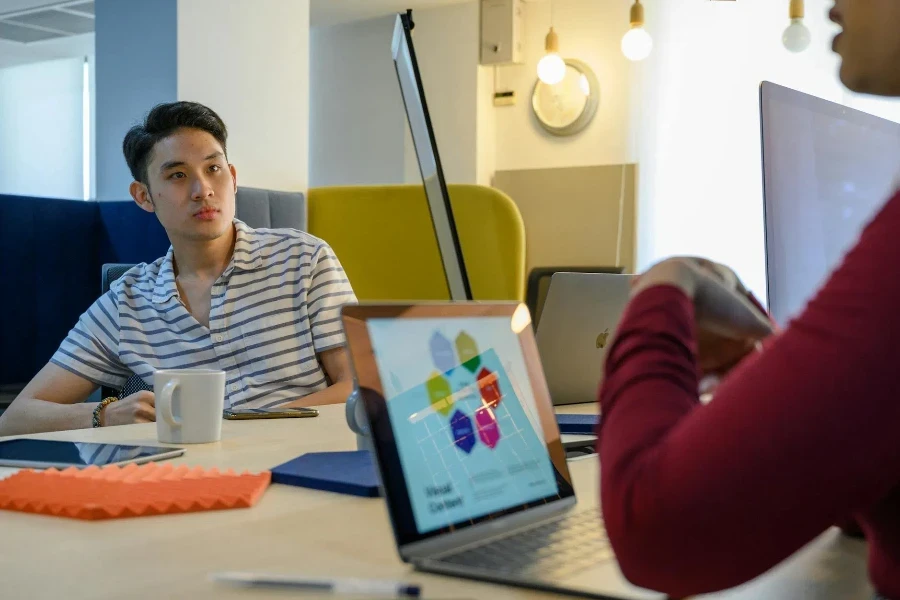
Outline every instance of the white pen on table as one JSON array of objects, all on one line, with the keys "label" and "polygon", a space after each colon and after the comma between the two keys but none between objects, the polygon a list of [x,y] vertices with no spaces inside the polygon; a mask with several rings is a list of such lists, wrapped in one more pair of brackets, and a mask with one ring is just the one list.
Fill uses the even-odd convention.
[{"label": "white pen on table", "polygon": [[322,592],[333,594],[356,595],[407,598],[419,598],[422,589],[417,585],[385,580],[371,580],[352,578],[309,578],[293,575],[273,574],[242,572],[221,572],[211,574],[210,578],[214,581],[236,585],[252,587],[275,587]]}]

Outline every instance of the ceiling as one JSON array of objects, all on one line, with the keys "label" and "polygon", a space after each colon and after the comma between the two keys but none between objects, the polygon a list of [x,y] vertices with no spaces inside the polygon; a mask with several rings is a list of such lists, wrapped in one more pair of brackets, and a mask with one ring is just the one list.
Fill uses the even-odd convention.
[{"label": "ceiling", "polygon": [[397,12],[402,12],[409,8],[416,10],[424,10],[441,6],[464,3],[473,0],[310,0],[310,15],[311,27],[326,26],[355,21],[371,19]]},{"label": "ceiling", "polygon": [[[450,4],[467,2],[473,0],[310,0],[311,10],[311,26],[324,26],[353,21],[369,19],[387,15],[394,12],[401,12],[408,8],[422,10]],[[0,5],[0,20],[6,14],[56,6],[60,4],[60,0],[1,0]]]},{"label": "ceiling", "polygon": [[0,14],[0,40],[22,44],[69,37],[94,32],[94,2],[82,0],[49,3],[44,0],[4,0]]},{"label": "ceiling", "polygon": [[[36,42],[94,32],[94,2],[86,0],[2,0],[0,11],[0,40],[25,45]],[[310,21],[312,27],[327,26],[380,17],[408,9],[423,10],[453,4],[469,2],[474,0],[310,0]]]}]

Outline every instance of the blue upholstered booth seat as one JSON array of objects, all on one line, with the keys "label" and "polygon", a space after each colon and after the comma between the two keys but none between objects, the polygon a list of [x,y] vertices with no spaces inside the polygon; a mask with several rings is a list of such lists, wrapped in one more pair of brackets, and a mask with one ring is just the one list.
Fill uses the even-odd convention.
[{"label": "blue upholstered booth seat", "polygon": [[153,214],[144,212],[131,201],[111,202],[94,202],[0,195],[0,301],[0,384],[25,383],[46,363],[80,315],[99,296],[101,264],[114,262],[133,263],[152,261],[164,254],[169,244],[164,231]]}]

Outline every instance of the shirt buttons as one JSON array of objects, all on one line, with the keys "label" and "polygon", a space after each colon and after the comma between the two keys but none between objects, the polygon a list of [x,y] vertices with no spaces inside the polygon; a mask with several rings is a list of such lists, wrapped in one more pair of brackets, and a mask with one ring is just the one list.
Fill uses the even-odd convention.
[{"label": "shirt buttons", "polygon": [[235,383],[231,384],[230,388],[232,392],[237,392],[240,390],[240,386],[238,383]]},{"label": "shirt buttons", "polygon": [[215,339],[216,342],[221,342],[224,340],[224,336],[220,334],[216,334],[214,339]]}]

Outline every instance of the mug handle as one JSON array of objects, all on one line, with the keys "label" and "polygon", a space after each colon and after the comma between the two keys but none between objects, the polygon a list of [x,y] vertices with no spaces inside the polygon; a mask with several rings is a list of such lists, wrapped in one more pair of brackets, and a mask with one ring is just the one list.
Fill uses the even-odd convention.
[{"label": "mug handle", "polygon": [[354,387],[345,404],[345,416],[348,426],[352,432],[360,436],[369,436],[369,431],[365,410],[362,400],[360,391],[358,387]]},{"label": "mug handle", "polygon": [[162,390],[156,403],[160,413],[164,420],[172,427],[181,427],[181,419],[176,418],[173,413],[172,406],[172,396],[179,383],[178,379],[173,379],[168,381]]}]

